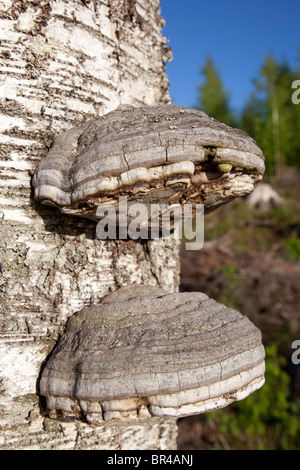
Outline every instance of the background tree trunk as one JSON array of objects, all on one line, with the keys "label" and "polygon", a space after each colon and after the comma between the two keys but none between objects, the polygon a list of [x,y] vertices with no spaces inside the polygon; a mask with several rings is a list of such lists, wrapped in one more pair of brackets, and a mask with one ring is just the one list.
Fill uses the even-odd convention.
[{"label": "background tree trunk", "polygon": [[96,427],[83,423],[54,421],[43,416],[43,405],[37,394],[38,378],[42,363],[53,348],[69,316],[84,306],[94,304],[111,290],[130,283],[160,285],[168,291],[177,291],[179,284],[179,245],[173,240],[160,240],[146,243],[97,240],[95,234],[96,225],[80,218],[63,217],[53,208],[41,207],[32,200],[31,176],[38,163],[45,155],[55,135],[83,120],[107,113],[122,104],[155,105],[170,102],[164,64],[171,54],[161,33],[162,23],[158,0],[41,0],[2,0],[0,4],[0,53],[1,67],[0,88],[1,168],[0,191],[0,287],[1,301],[0,324],[0,449],[176,449],[176,421],[172,419],[132,425],[110,424]]}]

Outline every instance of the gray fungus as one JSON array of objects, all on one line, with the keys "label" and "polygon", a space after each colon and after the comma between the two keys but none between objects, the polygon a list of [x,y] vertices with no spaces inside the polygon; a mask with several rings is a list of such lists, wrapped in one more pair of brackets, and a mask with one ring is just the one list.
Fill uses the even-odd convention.
[{"label": "gray fungus", "polygon": [[157,203],[170,205],[192,203],[204,203],[205,212],[209,212],[237,196],[244,196],[251,192],[262,177],[264,170],[264,157],[256,143],[244,132],[227,126],[208,116],[203,111],[172,105],[139,108],[127,107],[116,110],[65,132],[56,138],[49,152],[38,166],[33,177],[34,198],[41,203],[54,206],[64,213],[98,220],[97,207],[110,203],[118,208],[119,196],[127,196],[129,205],[138,202],[148,205]]},{"label": "gray fungus", "polygon": [[[82,419],[94,425],[113,420],[131,420],[167,416],[180,417],[223,407],[236,400],[242,399],[264,384],[264,351],[260,332],[246,317],[198,292],[186,293],[166,293],[158,287],[131,285],[119,289],[105,297],[98,305],[85,308],[71,316],[67,322],[64,332],[42,370],[39,385],[39,394],[46,397],[47,413],[51,418]],[[220,123],[201,111],[170,105],[136,108],[129,107],[121,108],[65,132],[56,138],[49,152],[38,166],[33,177],[34,198],[41,203],[54,206],[64,213],[98,220],[97,208],[109,204],[118,209],[120,196],[127,196],[129,203],[180,205],[202,203],[207,213],[238,196],[244,196],[252,192],[264,174],[264,156],[253,139],[243,132]]]},{"label": "gray fungus", "polygon": [[147,418],[158,416],[170,416],[179,417],[221,408],[248,395],[262,386],[264,382],[264,349],[262,345],[260,331],[245,317],[235,310],[227,308],[199,292],[168,294],[158,287],[133,285],[121,288],[104,298],[99,305],[85,308],[69,318],[64,332],[43,370],[40,382],[40,394],[46,397],[48,415],[53,418],[83,419],[89,423],[96,424],[111,420]]}]

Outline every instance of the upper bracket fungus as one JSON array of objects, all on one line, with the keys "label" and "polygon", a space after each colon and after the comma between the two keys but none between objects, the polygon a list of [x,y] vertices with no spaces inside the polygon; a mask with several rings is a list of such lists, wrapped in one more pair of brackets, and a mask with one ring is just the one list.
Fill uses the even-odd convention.
[{"label": "upper bracket fungus", "polygon": [[121,108],[65,132],[56,138],[48,154],[38,166],[33,177],[34,197],[38,202],[55,206],[64,213],[71,214],[98,220],[97,208],[108,203],[118,207],[119,196],[128,196],[128,204],[140,202],[146,205],[157,203],[169,205],[191,203],[203,203],[205,212],[209,212],[237,196],[244,196],[251,192],[262,177],[264,170],[264,161],[263,154],[252,138],[242,131],[231,128],[207,116],[204,112],[174,105],[163,105],[154,107],[137,108],[129,107]]},{"label": "upper bracket fungus", "polygon": [[171,416],[180,417],[223,407],[236,400],[241,400],[264,384],[264,349],[262,345],[260,331],[245,317],[235,310],[227,308],[199,292],[166,294],[162,289],[151,286],[126,286],[105,297],[99,305],[85,308],[69,318],[65,331],[43,370],[40,382],[40,394],[47,397],[47,409],[51,418],[83,419],[90,423],[97,424],[114,419],[124,419],[149,418],[153,416]]}]

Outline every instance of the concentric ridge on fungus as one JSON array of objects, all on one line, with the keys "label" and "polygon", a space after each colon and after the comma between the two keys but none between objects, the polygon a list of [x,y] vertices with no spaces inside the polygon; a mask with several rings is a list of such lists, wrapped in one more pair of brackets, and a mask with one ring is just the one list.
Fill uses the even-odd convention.
[{"label": "concentric ridge on fungus", "polygon": [[199,292],[168,294],[156,287],[146,286],[128,286],[120,289],[105,297],[99,305],[85,308],[68,319],[65,331],[43,369],[40,381],[40,394],[46,397],[48,414],[52,417],[60,418],[83,419],[91,423],[97,424],[114,419],[127,419],[148,418],[156,416],[184,416],[226,406],[235,400],[240,400],[262,386],[264,382],[264,349],[262,345],[260,331],[245,317],[235,310],[227,308]]},{"label": "concentric ridge on fungus", "polygon": [[61,134],[56,138],[50,151],[37,167],[33,178],[34,196],[36,200],[44,204],[53,205],[65,213],[86,217],[97,220],[97,206],[107,203],[118,205],[118,199],[120,195],[128,196],[129,202],[177,204],[194,203],[204,203],[205,211],[208,212],[237,196],[242,196],[251,192],[261,178],[264,171],[264,158],[262,152],[252,139],[245,132],[231,128],[207,116],[204,112],[174,105],[163,105],[154,107],[118,109],[94,120],[82,124]]}]

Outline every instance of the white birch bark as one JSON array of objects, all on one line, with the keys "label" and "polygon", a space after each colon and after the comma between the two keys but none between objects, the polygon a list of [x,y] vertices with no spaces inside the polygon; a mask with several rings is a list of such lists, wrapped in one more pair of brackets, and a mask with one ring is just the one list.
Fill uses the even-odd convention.
[{"label": "white birch bark", "polygon": [[79,218],[63,217],[53,208],[42,207],[32,200],[31,175],[38,163],[45,155],[55,135],[83,120],[107,113],[122,104],[153,105],[170,102],[164,62],[171,57],[161,32],[162,23],[158,0],[55,0],[1,0],[0,5],[0,166],[0,299],[0,449],[176,449],[176,420],[158,420],[149,424],[92,426],[76,422],[57,422],[45,417],[37,391],[38,378],[42,363],[53,348],[69,316],[84,306],[96,304],[109,291],[130,283],[159,285],[168,291],[177,291],[179,283],[179,265],[178,244],[170,240],[144,243],[104,241],[96,240],[94,224]]}]

